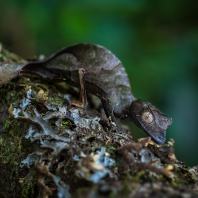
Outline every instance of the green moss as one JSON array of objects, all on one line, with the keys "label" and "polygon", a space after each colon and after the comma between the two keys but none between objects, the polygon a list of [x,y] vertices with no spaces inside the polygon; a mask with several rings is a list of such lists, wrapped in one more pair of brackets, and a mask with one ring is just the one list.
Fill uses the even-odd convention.
[{"label": "green moss", "polygon": [[183,184],[187,185],[190,184],[195,183],[197,179],[195,174],[191,171],[190,172],[190,168],[186,166],[185,166],[181,168],[179,168],[175,167],[173,171],[176,176],[173,182],[174,182],[175,185],[179,185],[179,186]]},{"label": "green moss", "polygon": [[63,100],[64,99],[55,94],[52,95],[49,95],[49,96],[48,100],[51,105],[58,106],[62,106],[63,101],[64,102]]},{"label": "green moss", "polygon": [[11,104],[16,103],[17,100],[23,96],[23,89],[21,89],[19,84],[17,84],[10,82],[12,83],[5,84],[1,87],[0,92],[0,101],[3,103],[7,104],[9,106]]},{"label": "green moss", "polygon": [[69,121],[62,121],[62,123],[60,124],[68,126],[70,123]]},{"label": "green moss", "polygon": [[109,147],[107,144],[106,149],[107,147],[107,153],[111,154],[115,154],[114,153],[116,150],[116,148],[110,145]]},{"label": "green moss", "polygon": [[33,194],[34,194],[36,182],[36,172],[34,169],[33,171],[29,173],[26,177],[21,179],[21,184],[22,182],[21,186],[22,190],[21,189],[21,194],[23,198],[27,198],[29,197]]},{"label": "green moss", "polygon": [[8,118],[7,118],[4,123],[4,128],[5,130],[9,130],[10,126],[12,126],[13,122],[13,120],[12,120]]},{"label": "green moss", "polygon": [[[0,177],[1,185],[5,187],[2,190],[0,186],[0,191],[3,192],[15,192],[17,188],[18,190],[20,189],[20,185],[18,182],[18,178],[20,178],[20,173],[21,169],[20,164],[22,160],[26,157],[26,149],[22,147],[26,144],[22,144],[23,135],[22,133],[26,127],[26,125],[17,123],[17,122],[18,121],[7,118],[4,122],[5,133],[1,134],[0,141],[0,162],[1,172],[2,170]],[[29,182],[31,186],[28,187],[28,189],[33,188],[33,183]],[[25,193],[25,189],[22,194],[27,194],[29,193]],[[27,144],[28,148],[29,148],[30,144]],[[5,172],[6,175],[2,174]],[[12,196],[14,196],[13,193]],[[25,196],[28,197],[30,196]]]},{"label": "green moss", "polygon": [[1,43],[0,44],[0,61],[8,63],[20,63],[24,61],[21,57],[17,55],[12,53],[5,49]]},{"label": "green moss", "polygon": [[128,193],[131,193],[131,189],[129,189],[129,185],[132,181],[131,180],[131,176],[128,174],[126,174],[126,176],[123,182],[123,187],[120,193],[122,196],[126,196],[130,194]]}]

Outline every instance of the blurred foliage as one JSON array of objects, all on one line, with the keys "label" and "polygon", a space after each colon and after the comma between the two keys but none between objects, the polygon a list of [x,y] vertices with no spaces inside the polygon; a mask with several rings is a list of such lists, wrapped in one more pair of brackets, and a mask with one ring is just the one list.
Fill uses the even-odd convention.
[{"label": "blurred foliage", "polygon": [[[175,146],[178,159],[185,162],[189,165],[194,165],[198,164],[198,155],[196,151],[198,148],[198,126],[197,122],[198,98],[198,61],[197,57],[198,49],[198,2],[192,0],[186,1],[174,0],[176,1],[166,0],[111,0],[107,1],[75,0],[8,0],[6,1],[0,1],[0,41],[9,49],[25,58],[30,58],[36,55],[42,54],[49,55],[65,46],[81,42],[87,42],[96,43],[105,46],[118,56],[125,66],[130,78],[133,90],[136,97],[150,101],[168,115],[173,118],[173,124],[167,132],[168,139],[173,138],[176,142]],[[131,124],[131,131],[135,137],[142,137],[146,135]]]}]

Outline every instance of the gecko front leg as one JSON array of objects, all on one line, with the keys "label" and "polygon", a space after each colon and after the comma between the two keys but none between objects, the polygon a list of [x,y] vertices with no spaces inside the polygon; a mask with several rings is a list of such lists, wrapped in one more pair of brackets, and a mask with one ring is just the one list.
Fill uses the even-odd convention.
[{"label": "gecko front leg", "polygon": [[86,90],[85,85],[84,74],[85,76],[85,70],[82,68],[81,67],[78,71],[79,81],[80,86],[79,89],[79,101],[72,101],[71,104],[73,106],[75,106],[79,108],[82,108],[84,112],[84,114],[86,114],[87,102]]},{"label": "gecko front leg", "polygon": [[113,105],[112,105],[110,100],[104,97],[102,97],[101,100],[102,105],[106,115],[110,122],[114,122],[116,126],[116,131],[118,132],[122,132],[122,129],[120,124],[115,117],[113,111]]}]

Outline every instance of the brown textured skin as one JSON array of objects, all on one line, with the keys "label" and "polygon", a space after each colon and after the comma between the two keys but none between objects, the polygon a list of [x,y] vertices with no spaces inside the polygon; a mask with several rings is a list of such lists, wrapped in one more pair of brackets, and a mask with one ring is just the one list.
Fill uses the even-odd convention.
[{"label": "brown textured skin", "polygon": [[[85,71],[85,77],[86,88],[87,92],[91,93],[100,97],[103,97],[109,100],[113,104],[115,114],[121,114],[123,110],[131,105],[131,101],[135,99],[131,92],[131,88],[127,73],[126,73],[125,69],[119,59],[115,55],[105,48],[99,45],[91,44],[78,44],[63,49],[59,52],[51,56],[43,62],[44,66],[49,69],[58,72],[62,74],[62,76],[52,77],[51,78],[63,79],[67,76],[66,82],[71,85],[78,87],[79,85],[78,77],[76,72],[72,72],[72,70],[77,70],[82,67]],[[37,72],[44,77],[49,78],[49,75],[43,76],[43,72]],[[37,63],[40,65],[42,62]],[[28,69],[28,67],[25,68]]]},{"label": "brown textured skin", "polygon": [[[107,117],[110,117],[116,124],[120,131],[119,125],[116,120],[115,116],[119,118],[127,118],[148,134],[152,139],[158,143],[163,144],[166,139],[166,130],[173,121],[148,102],[135,98],[132,93],[129,80],[125,69],[119,59],[111,52],[102,46],[94,44],[77,44],[65,48],[54,54],[45,60],[26,64],[24,67],[22,72],[32,72],[38,74],[44,78],[60,81],[65,81],[70,85],[80,87],[78,70],[82,67],[85,71],[84,78],[86,91],[95,95],[100,98]],[[149,119],[141,115],[150,115]],[[148,122],[148,120],[152,120],[152,122]]]}]

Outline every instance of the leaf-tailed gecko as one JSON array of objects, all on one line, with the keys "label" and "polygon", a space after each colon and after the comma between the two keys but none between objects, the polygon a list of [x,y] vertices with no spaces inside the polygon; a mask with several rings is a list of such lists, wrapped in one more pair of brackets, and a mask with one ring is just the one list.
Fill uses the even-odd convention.
[{"label": "leaf-tailed gecko", "polygon": [[22,68],[23,72],[29,71],[38,74],[44,78],[55,80],[62,80],[73,86],[78,87],[80,86],[79,73],[79,69],[83,68],[84,72],[83,79],[84,79],[86,92],[91,93],[99,97],[107,117],[110,117],[117,125],[116,118],[127,119],[131,121],[144,131],[156,142],[160,144],[164,144],[166,140],[166,130],[172,122],[172,119],[168,117],[151,104],[143,100],[135,98],[131,91],[131,88],[128,76],[120,60],[109,50],[99,45],[93,44],[78,44],[64,48],[46,59],[41,61],[33,62],[27,64]]}]

